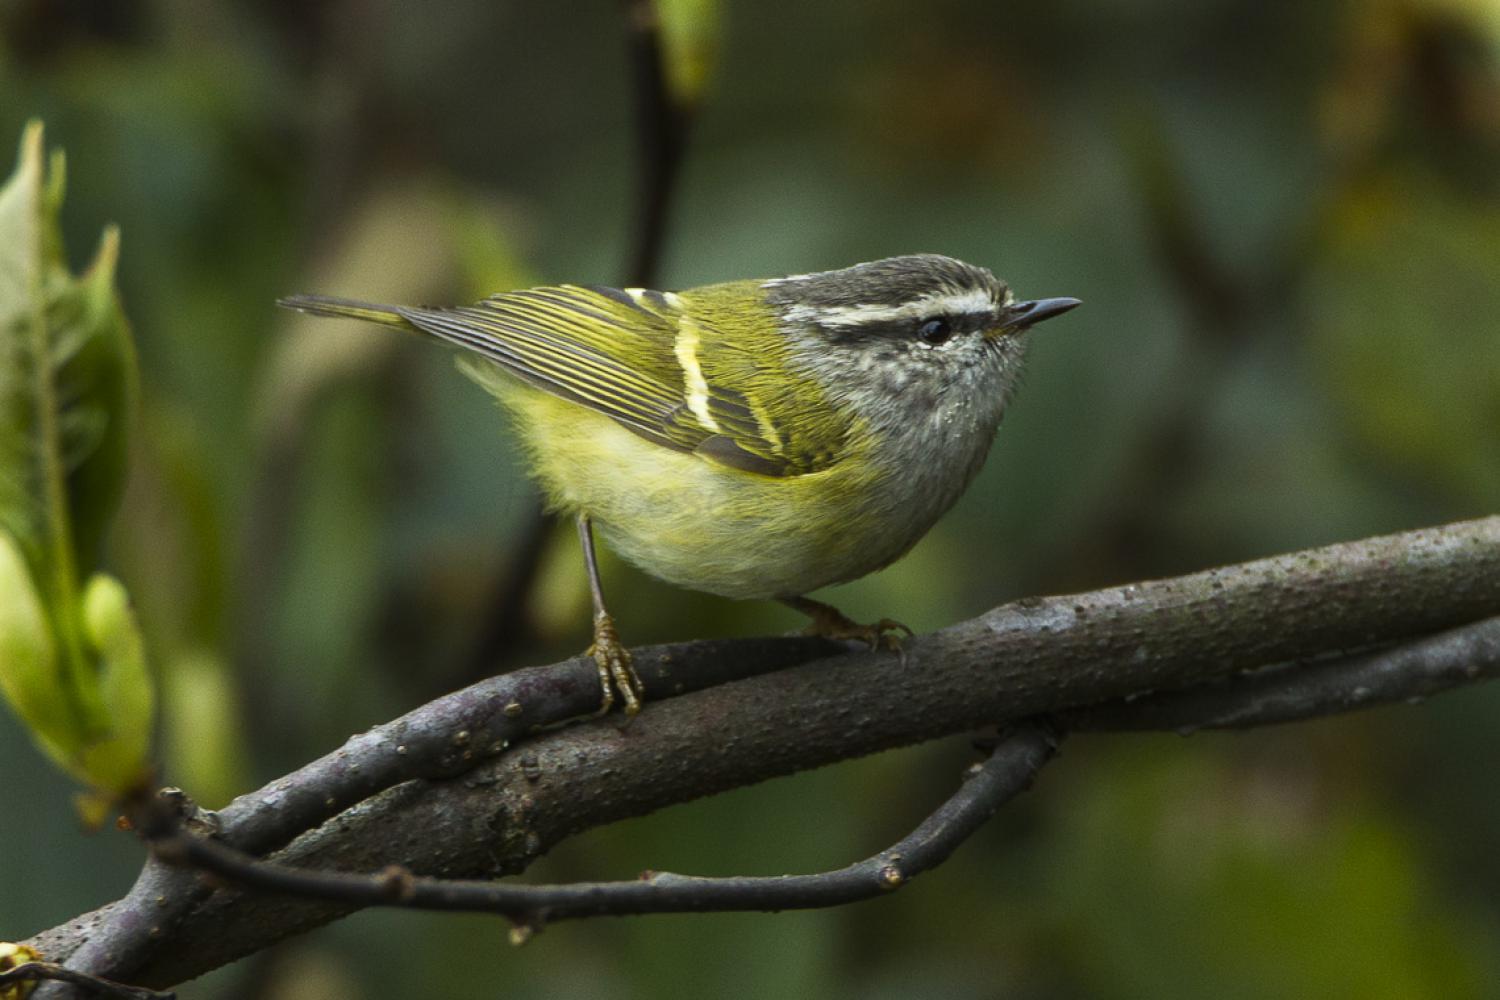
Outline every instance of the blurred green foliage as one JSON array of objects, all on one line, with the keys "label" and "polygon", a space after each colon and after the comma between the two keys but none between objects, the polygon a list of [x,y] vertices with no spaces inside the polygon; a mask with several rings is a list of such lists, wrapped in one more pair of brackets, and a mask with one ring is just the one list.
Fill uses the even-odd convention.
[{"label": "blurred green foliage", "polygon": [[[718,0],[657,0],[654,6],[658,14],[665,77],[670,91],[681,104],[698,104],[711,80],[717,60],[721,25],[721,6]],[[649,9],[648,5],[641,5],[641,9]]]},{"label": "blurred green foliage", "polygon": [[[832,267],[900,252],[936,250],[992,267],[1025,295],[1078,295],[1086,305],[1037,337],[1028,378],[979,483],[907,560],[829,595],[851,614],[933,628],[1026,593],[1066,591],[1484,513],[1500,507],[1500,9],[1490,0],[1160,0],[1132,3],[735,2],[667,4],[699,99],[661,275],[665,286]],[[431,345],[276,312],[275,297],[305,290],[389,300],[453,301],[536,280],[619,281],[635,192],[623,4],[461,0],[433,8],[390,0],[241,4],[216,0],[13,0],[0,6],[0,138],[40,115],[74,167],[65,236],[81,246],[110,218],[129,240],[118,278],[137,331],[145,390],[129,485],[106,563],[129,586],[162,681],[164,774],[212,806],[473,675],[472,654],[506,569],[524,545],[534,501],[503,421]],[[1490,996],[1500,971],[1500,812],[1490,786],[1500,694],[1474,689],[1428,705],[1239,736],[1089,738],[945,866],[894,897],[828,913],[657,918],[559,925],[516,952],[490,920],[371,912],[184,989],[182,996],[478,995],[627,997],[677,993],[902,997]],[[894,753],[733,793],[578,838],[536,866],[541,879],[615,878],[649,867],[706,873],[804,871],[842,864],[898,838],[952,787],[971,752],[958,742]],[[126,838],[79,836],[51,778],[26,767],[0,820],[0,928],[12,939],[96,905],[127,888],[140,857]],[[606,558],[613,607],[629,643],[798,628],[790,612],[674,591]],[[505,649],[507,662],[548,662],[586,643],[586,597],[570,528],[546,537],[524,645]],[[0,717],[0,760],[35,759],[10,717]]]}]

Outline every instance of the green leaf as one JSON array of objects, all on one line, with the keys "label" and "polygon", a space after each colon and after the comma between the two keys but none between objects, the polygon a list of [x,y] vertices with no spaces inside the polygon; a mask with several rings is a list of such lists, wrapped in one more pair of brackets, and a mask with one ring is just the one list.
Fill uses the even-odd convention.
[{"label": "green leaf", "polygon": [[46,503],[38,501],[44,486],[36,397],[43,379],[37,371],[33,328],[44,330],[45,314],[43,259],[43,176],[40,127],[31,125],[23,137],[19,167],[0,193],[0,524],[26,552],[28,564],[43,571],[48,532]]},{"label": "green leaf", "polygon": [[30,571],[18,546],[7,532],[0,530],[0,691],[51,756],[64,759],[69,756],[69,747],[56,744],[50,734],[69,732],[73,727],[73,715],[69,712],[65,701],[57,697],[56,685],[58,652],[46,611],[32,581]]},{"label": "green leaf", "polygon": [[68,473],[66,485],[75,551],[84,565],[96,563],[106,529],[118,509],[126,480],[129,440],[138,400],[137,362],[132,338],[114,283],[119,247],[118,229],[106,228],[93,262],[77,282],[71,282],[49,306],[49,318],[59,337],[56,359],[64,363],[59,376],[60,389],[73,404],[61,412],[63,456]]},{"label": "green leaf", "polygon": [[95,577],[81,594],[78,581],[97,560],[100,544],[123,491],[129,427],[137,395],[136,361],[128,328],[114,286],[119,234],[108,228],[92,265],[76,278],[67,267],[59,221],[64,192],[64,161],[60,152],[44,160],[42,125],[34,121],[24,131],[17,169],[0,191],[0,536],[4,542],[0,555],[0,687],[45,751],[69,771],[106,792],[120,792],[143,778],[152,713],[149,677],[122,587],[109,578]]},{"label": "green leaf", "polygon": [[60,151],[44,166],[41,124],[33,123],[25,130],[17,170],[0,193],[0,524],[18,540],[55,614],[70,605],[64,595],[75,589],[79,563],[92,564],[124,486],[127,437],[137,393],[136,361],[128,328],[113,285],[119,242],[114,228],[105,231],[93,264],[77,279],[67,269],[58,221],[64,192],[64,163]]}]

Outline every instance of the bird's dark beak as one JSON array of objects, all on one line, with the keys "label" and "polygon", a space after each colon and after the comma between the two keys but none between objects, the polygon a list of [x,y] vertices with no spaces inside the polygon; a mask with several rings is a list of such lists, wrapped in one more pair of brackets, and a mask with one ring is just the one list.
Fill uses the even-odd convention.
[{"label": "bird's dark beak", "polygon": [[1036,300],[1016,302],[1002,310],[1002,327],[1006,332],[1024,330],[1038,323],[1069,311],[1081,304],[1080,300],[1068,296]]}]

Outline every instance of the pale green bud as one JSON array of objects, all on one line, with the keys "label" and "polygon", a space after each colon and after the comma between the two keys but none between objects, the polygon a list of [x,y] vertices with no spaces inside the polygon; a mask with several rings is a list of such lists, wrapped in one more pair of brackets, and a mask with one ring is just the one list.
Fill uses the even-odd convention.
[{"label": "pale green bud", "polygon": [[106,717],[107,733],[85,747],[78,765],[82,777],[96,787],[109,792],[126,792],[136,787],[146,778],[154,714],[154,690],[139,630],[130,606],[127,592],[119,581],[103,573],[92,576],[83,593],[82,613],[85,636],[98,660],[94,678],[100,703]]},{"label": "pale green bud", "polygon": [[0,530],[0,691],[43,749],[60,762],[70,757],[69,731],[74,729],[72,712],[59,690],[58,651],[50,623],[26,562],[12,535]]},{"label": "pale green bud", "polygon": [[0,689],[39,747],[66,771],[104,793],[117,794],[137,788],[148,774],[148,757],[154,710],[154,694],[141,640],[123,585],[111,577],[96,574],[83,593],[82,629],[92,663],[72,677],[81,690],[68,690],[69,674],[62,670],[55,635],[23,556],[11,536],[0,531]]}]

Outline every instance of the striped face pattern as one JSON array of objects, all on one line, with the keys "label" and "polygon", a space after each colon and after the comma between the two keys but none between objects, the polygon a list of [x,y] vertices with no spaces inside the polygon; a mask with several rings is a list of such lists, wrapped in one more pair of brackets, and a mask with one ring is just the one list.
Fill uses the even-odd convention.
[{"label": "striped face pattern", "polygon": [[819,328],[833,336],[910,338],[931,344],[960,334],[977,332],[996,326],[1003,310],[1014,300],[1009,288],[989,271],[940,255],[923,254],[886,259],[839,270],[774,279],[763,283],[767,300],[787,323]]}]

